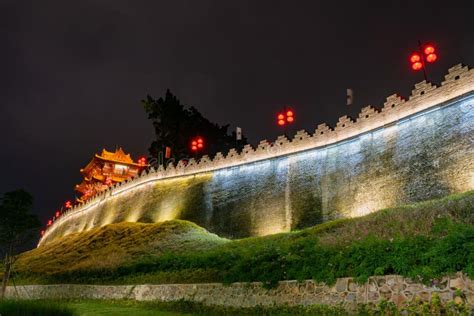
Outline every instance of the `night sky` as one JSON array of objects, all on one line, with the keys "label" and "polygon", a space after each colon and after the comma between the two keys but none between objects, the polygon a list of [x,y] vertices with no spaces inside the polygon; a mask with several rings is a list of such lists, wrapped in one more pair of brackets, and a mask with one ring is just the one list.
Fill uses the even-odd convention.
[{"label": "night sky", "polygon": [[[340,116],[347,114],[356,117],[361,108],[370,104],[380,108],[388,94],[397,93],[407,97],[415,83],[422,80],[422,74],[411,71],[408,59],[418,40],[435,42],[440,60],[429,68],[429,78],[439,85],[448,68],[460,62],[474,67],[474,1],[444,1],[442,7],[433,1],[352,1],[352,5],[341,1],[252,1],[121,1],[117,0],[39,1],[0,0],[0,127],[1,131],[0,152],[1,173],[0,194],[20,187],[29,191],[35,196],[35,209],[44,223],[65,200],[74,198],[73,186],[81,181],[79,169],[104,148],[111,150],[120,145],[134,157],[145,154],[153,136],[152,126],[139,102],[148,94],[158,98],[169,88],[187,105],[193,105],[212,121],[241,127],[253,145],[262,139],[274,140],[280,133],[275,122],[275,113],[284,105],[291,105],[296,111],[295,129],[313,131],[319,123],[326,122],[333,126]],[[355,105],[345,106],[346,88],[354,88]]]}]

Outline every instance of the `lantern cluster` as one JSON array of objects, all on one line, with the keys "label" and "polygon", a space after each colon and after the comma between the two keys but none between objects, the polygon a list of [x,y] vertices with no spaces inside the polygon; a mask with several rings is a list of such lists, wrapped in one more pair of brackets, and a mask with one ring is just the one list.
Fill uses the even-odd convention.
[{"label": "lantern cluster", "polygon": [[147,160],[146,157],[142,157],[138,159],[138,164],[142,165],[146,165],[147,164]]},{"label": "lantern cluster", "polygon": [[433,45],[425,45],[421,53],[415,52],[410,56],[410,60],[412,69],[416,71],[420,70],[425,67],[424,66],[424,61],[431,63],[435,62],[437,59],[437,54],[435,53],[435,49]]},{"label": "lantern cluster", "polygon": [[436,61],[437,60],[437,56],[435,52],[435,48],[433,46],[429,45],[425,47],[424,52],[424,53],[426,57],[426,61],[431,63]]},{"label": "lantern cluster", "polygon": [[204,141],[201,137],[197,137],[191,141],[191,150],[194,152],[196,152],[203,149],[204,147]]},{"label": "lantern cluster", "polygon": [[421,60],[421,56],[417,53],[413,53],[410,58],[410,62],[412,63],[412,69],[416,71],[422,69],[423,65]]},{"label": "lantern cluster", "polygon": [[277,122],[279,126],[283,126],[288,123],[289,124],[294,122],[294,112],[291,110],[287,110],[283,112],[278,114],[277,117]]}]

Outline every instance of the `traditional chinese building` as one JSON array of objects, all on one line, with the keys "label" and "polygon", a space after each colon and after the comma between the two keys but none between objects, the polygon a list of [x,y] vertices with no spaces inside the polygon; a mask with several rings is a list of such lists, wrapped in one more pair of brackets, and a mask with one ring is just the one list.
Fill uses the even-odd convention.
[{"label": "traditional chinese building", "polygon": [[81,184],[76,185],[75,190],[81,195],[77,200],[82,203],[91,197],[100,192],[107,189],[110,186],[116,183],[122,182],[140,173],[148,167],[145,158],[141,158],[135,163],[129,154],[125,154],[121,147],[114,152],[110,152],[104,149],[103,149],[101,154],[95,154],[92,160],[82,169],[80,171],[84,178]]}]

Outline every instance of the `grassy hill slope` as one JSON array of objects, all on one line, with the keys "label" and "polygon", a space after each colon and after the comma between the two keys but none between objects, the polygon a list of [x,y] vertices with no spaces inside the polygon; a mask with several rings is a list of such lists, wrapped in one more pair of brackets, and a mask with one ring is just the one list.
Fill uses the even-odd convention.
[{"label": "grassy hill slope", "polygon": [[170,252],[178,254],[193,251],[202,251],[211,249],[229,241],[212,234],[192,222],[175,220],[153,224],[133,223],[127,222],[112,224],[85,232],[72,234],[22,254],[16,265],[16,271],[27,273],[31,275],[47,275],[69,273],[79,270],[103,270],[112,269],[138,261],[144,256],[155,255]]},{"label": "grassy hill slope", "polygon": [[337,220],[294,232],[230,241],[218,237],[191,223],[180,221],[172,221],[160,224],[144,224],[126,223],[110,225],[88,232],[68,236],[51,244],[26,253],[21,258],[17,267],[17,276],[25,282],[34,282],[117,283],[161,283],[261,281],[273,284],[279,280],[292,279],[313,279],[330,283],[339,277],[352,276],[364,281],[369,275],[388,274],[399,274],[426,281],[452,272],[463,271],[474,278],[474,191],[440,199],[379,211],[360,218]]}]

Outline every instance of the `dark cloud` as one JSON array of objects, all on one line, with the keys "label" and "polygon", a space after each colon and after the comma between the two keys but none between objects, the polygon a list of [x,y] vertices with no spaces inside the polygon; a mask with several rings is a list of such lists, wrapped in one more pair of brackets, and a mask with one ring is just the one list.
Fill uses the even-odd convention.
[{"label": "dark cloud", "polygon": [[[369,104],[381,106],[386,96],[396,92],[408,95],[414,83],[422,80],[421,75],[410,72],[407,58],[419,39],[434,41],[439,49],[440,61],[430,69],[430,78],[439,83],[449,67],[459,62],[474,65],[474,28],[472,24],[473,1],[449,1],[441,5],[428,1],[330,1],[111,1],[13,1],[0,1],[0,34],[3,42],[0,51],[0,115],[2,179],[0,183],[0,193],[23,186],[35,195],[37,211],[44,221],[64,199],[73,197],[73,185],[80,181],[79,170],[96,151],[120,145],[135,155],[144,154],[152,138],[152,128],[138,102],[148,94],[158,97],[169,87],[187,104],[195,106],[211,119],[222,124],[240,125],[253,143],[265,138],[273,139],[280,133],[274,123],[274,113],[285,104],[294,105],[297,115],[297,128],[312,130],[321,122],[335,123],[343,114],[356,115],[360,108]],[[355,90],[356,104],[349,108],[345,106],[345,90],[348,86]]]}]

